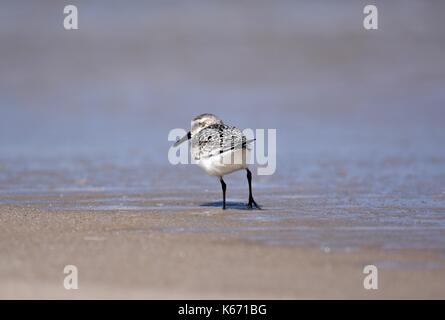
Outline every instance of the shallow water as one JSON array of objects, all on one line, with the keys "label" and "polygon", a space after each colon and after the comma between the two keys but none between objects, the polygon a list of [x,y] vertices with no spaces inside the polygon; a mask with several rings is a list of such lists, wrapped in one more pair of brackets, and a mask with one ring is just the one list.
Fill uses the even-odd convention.
[{"label": "shallow water", "polygon": [[[140,1],[128,8],[123,1],[115,1],[112,6],[100,1],[90,4],[81,1],[82,24],[77,32],[62,31],[60,23],[60,8],[42,0],[39,4],[1,3],[0,15],[0,205],[36,206],[48,210],[79,210],[87,212],[126,210],[150,213],[152,209],[182,215],[184,211],[212,215],[220,201],[219,183],[191,165],[171,166],[167,160],[169,130],[179,127],[187,129],[191,117],[203,112],[214,112],[231,124],[246,128],[277,128],[277,171],[273,176],[254,176],[254,192],[265,211],[242,211],[247,195],[247,186],[244,174],[236,173],[227,178],[231,214],[226,219],[243,222],[243,226],[233,229],[181,227],[183,232],[240,232],[245,239],[268,244],[307,245],[323,248],[421,248],[445,250],[445,126],[444,60],[445,34],[441,13],[445,7],[437,1],[395,1],[378,3],[383,16],[381,30],[367,33],[361,27],[361,6],[352,1],[330,4],[284,1],[246,3],[194,1],[189,7],[180,2],[150,4]],[[171,227],[164,232],[181,232]],[[12,13],[22,19],[11,19]]]}]

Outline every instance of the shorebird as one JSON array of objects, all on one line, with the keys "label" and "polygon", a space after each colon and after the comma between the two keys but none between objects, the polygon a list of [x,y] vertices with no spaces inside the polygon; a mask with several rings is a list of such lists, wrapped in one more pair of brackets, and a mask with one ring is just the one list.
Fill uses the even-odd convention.
[{"label": "shorebird", "polygon": [[253,142],[255,139],[249,140],[243,135],[240,129],[224,124],[222,120],[212,114],[205,113],[197,116],[191,121],[191,130],[183,137],[172,146],[176,147],[187,140],[191,140],[191,152],[197,165],[201,167],[208,175],[218,177],[221,184],[223,195],[223,209],[226,209],[226,184],[223,179],[224,175],[245,169],[247,172],[247,176],[249,191],[249,197],[247,206],[252,210],[253,204],[256,208],[261,209],[254,199],[252,193],[252,174],[248,167],[246,159],[248,159],[250,155],[249,143]]}]

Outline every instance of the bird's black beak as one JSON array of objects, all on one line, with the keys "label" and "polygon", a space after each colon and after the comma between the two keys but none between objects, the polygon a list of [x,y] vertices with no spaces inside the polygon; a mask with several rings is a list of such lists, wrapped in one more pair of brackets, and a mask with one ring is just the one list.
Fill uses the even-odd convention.
[{"label": "bird's black beak", "polygon": [[173,147],[177,147],[178,146],[182,143],[190,139],[191,139],[191,134],[189,131],[186,135],[174,143]]}]

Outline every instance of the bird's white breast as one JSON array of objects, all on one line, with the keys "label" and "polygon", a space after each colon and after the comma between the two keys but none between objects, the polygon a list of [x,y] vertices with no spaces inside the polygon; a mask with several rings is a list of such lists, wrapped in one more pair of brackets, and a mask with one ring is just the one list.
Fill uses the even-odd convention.
[{"label": "bird's white breast", "polygon": [[208,158],[202,158],[196,161],[197,165],[201,167],[208,174],[212,176],[217,176],[221,177],[227,174],[240,170],[247,168],[247,162],[250,157],[250,150],[245,148],[226,152],[222,154],[213,156]]}]

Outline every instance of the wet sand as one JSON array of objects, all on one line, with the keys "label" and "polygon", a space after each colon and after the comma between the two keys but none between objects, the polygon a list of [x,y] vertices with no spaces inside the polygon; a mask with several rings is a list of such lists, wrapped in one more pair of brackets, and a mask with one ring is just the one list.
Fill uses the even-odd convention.
[{"label": "wet sand", "polygon": [[[288,230],[296,230],[311,223],[303,218],[281,221],[251,220],[259,211],[242,210],[241,204],[235,203],[226,211],[213,207],[194,207],[195,202],[186,210],[175,200],[166,200],[167,194],[157,195],[158,199],[163,196],[162,208],[156,209],[94,209],[97,204],[93,199],[110,199],[110,194],[80,195],[64,195],[64,200],[54,202],[54,197],[38,197],[42,203],[30,205],[1,205],[0,213],[0,298],[15,298],[125,298],[191,298],[195,299],[218,298],[228,299],[333,298],[373,299],[378,298],[445,298],[445,258],[443,250],[423,249],[383,249],[371,245],[358,248],[344,247],[335,248],[271,243],[254,239],[268,238],[267,234]],[[364,290],[363,285],[363,267],[374,263],[379,269],[379,290]],[[79,289],[67,291],[63,286],[63,267],[68,264],[77,265],[79,272]],[[90,208],[64,210],[47,207],[47,200],[58,206],[85,202]],[[157,201],[145,201],[135,200],[133,206],[160,206]],[[317,228],[336,229],[332,221],[317,222]],[[379,233],[383,240],[390,239],[394,229]],[[135,199],[154,197],[149,194],[138,194]],[[265,212],[273,216],[266,207]]]}]

